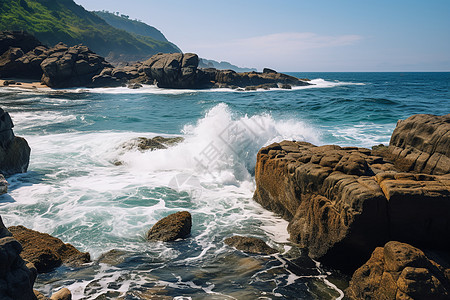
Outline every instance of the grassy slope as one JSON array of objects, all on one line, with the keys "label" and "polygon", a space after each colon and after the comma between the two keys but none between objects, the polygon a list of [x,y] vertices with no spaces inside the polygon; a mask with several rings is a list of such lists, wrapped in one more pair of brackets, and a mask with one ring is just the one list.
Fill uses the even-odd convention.
[{"label": "grassy slope", "polygon": [[143,59],[159,52],[179,52],[179,49],[168,42],[157,41],[151,38],[139,39],[126,31],[117,29],[109,25],[102,19],[93,13],[89,12],[71,0],[0,0],[0,30],[25,30],[33,34],[42,42],[49,45],[53,45],[61,41],[69,45],[83,43],[99,54],[105,56],[113,56],[132,59]]}]

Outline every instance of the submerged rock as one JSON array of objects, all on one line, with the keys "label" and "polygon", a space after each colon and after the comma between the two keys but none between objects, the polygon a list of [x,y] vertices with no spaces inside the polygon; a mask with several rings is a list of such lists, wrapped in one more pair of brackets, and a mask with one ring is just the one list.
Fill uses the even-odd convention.
[{"label": "submerged rock", "polygon": [[36,274],[33,270],[31,265],[27,265],[25,261],[21,258],[20,254],[22,251],[22,246],[5,227],[0,216],[0,287],[0,299],[5,300],[22,299],[26,300],[36,299],[36,298],[33,292],[33,285],[36,278]]},{"label": "submerged rock", "polygon": [[182,211],[170,215],[164,218],[159,221],[148,231],[147,236],[148,241],[164,241],[162,242],[174,241],[181,238],[182,239],[186,238],[191,234],[192,221],[191,214],[186,211]]},{"label": "submerged rock", "polygon": [[261,254],[268,255],[273,254],[278,252],[277,250],[269,246],[262,240],[258,238],[253,237],[235,236],[224,239],[224,243],[241,251],[256,254]]},{"label": "submerged rock", "polygon": [[365,264],[355,271],[349,286],[344,293],[348,299],[450,299],[450,269],[444,267],[431,260],[420,250],[408,244],[392,241],[387,243],[384,247],[379,247],[374,250],[371,257]]},{"label": "submerged rock", "polygon": [[149,150],[151,151],[159,149],[166,149],[171,146],[173,146],[179,143],[184,141],[184,137],[165,137],[158,136],[151,138],[139,137],[128,142],[122,145],[123,148],[130,150],[134,148],[138,148],[140,150],[144,151]]},{"label": "submerged rock", "polygon": [[21,254],[21,257],[33,263],[37,269],[37,273],[46,273],[63,264],[70,266],[79,266],[90,261],[90,257],[89,253],[83,253],[79,251],[72,245],[63,243],[60,239],[50,236],[49,234],[43,233],[26,228],[23,226],[13,226],[8,228],[13,235],[22,245],[24,250]]},{"label": "submerged rock", "polygon": [[[393,239],[433,249],[450,250],[450,240],[446,237],[450,236],[450,176],[446,175],[432,175],[401,172],[395,165],[379,155],[379,149],[372,151],[368,149],[353,147],[342,147],[331,145],[317,147],[309,143],[301,142],[283,141],[263,148],[259,151],[255,170],[256,188],[254,199],[268,209],[277,212],[289,221],[288,230],[292,241],[309,250],[309,256],[325,263],[347,271],[352,271],[366,261],[375,247],[382,245]],[[428,148],[439,150],[447,135],[443,134],[441,139],[434,139],[434,144]],[[446,121],[441,117],[436,117],[445,125]]]}]

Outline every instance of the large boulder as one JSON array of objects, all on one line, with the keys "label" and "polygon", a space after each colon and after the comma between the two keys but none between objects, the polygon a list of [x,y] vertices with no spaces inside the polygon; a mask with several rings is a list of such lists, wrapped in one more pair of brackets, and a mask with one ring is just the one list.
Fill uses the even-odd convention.
[{"label": "large boulder", "polygon": [[84,86],[93,86],[93,77],[100,74],[104,68],[112,68],[112,65],[106,62],[104,58],[90,51],[86,46],[80,45],[69,47],[61,43],[48,50],[48,57],[40,64],[43,71],[43,75],[41,81],[49,87],[60,88]]},{"label": "large boulder", "polygon": [[403,171],[411,171],[421,173],[442,175],[450,173],[450,114],[442,116],[438,116],[426,114],[420,114],[409,117],[405,120],[398,121],[397,125],[392,135],[389,146],[382,154],[388,159],[392,160],[397,168]]},{"label": "large boulder", "polygon": [[36,296],[33,292],[33,285],[36,278],[36,271],[31,264],[28,264],[21,258],[22,246],[17,240],[13,238],[11,233],[5,227],[0,216],[0,295],[0,299],[5,300],[12,300],[16,299],[27,300],[35,300]]},{"label": "large boulder", "polygon": [[198,57],[196,54],[188,53],[184,54],[180,53],[176,53],[166,54],[160,53],[151,57],[151,58],[144,62],[141,68],[144,71],[148,78],[153,79],[156,83],[158,87],[165,88],[200,88],[205,87],[205,82],[202,81],[198,75]]},{"label": "large boulder", "polygon": [[0,174],[9,175],[26,172],[28,167],[31,150],[27,142],[24,138],[14,136],[12,129],[14,126],[9,114],[0,108]]},{"label": "large boulder", "polygon": [[428,299],[450,299],[450,269],[440,265],[426,256],[422,251],[408,244],[402,243],[395,241],[390,241],[383,247],[379,247],[374,250],[369,260],[362,266],[354,272],[350,284],[345,292],[347,299]]},{"label": "large boulder", "polygon": [[198,68],[199,60],[198,55],[191,53],[186,54],[178,53],[166,54],[160,53],[153,56],[142,64],[138,71],[144,72],[147,77],[147,82],[155,81],[158,87],[167,88],[201,88],[222,87],[235,88],[239,87],[244,88],[248,87],[261,88],[269,88],[278,87],[278,84],[285,86],[290,85],[295,86],[310,85],[305,81],[285,74],[274,72],[276,71],[262,73],[254,72],[238,73],[231,70],[217,70],[213,68],[201,69]]},{"label": "large boulder", "polygon": [[89,253],[83,253],[70,244],[64,243],[59,239],[45,233],[41,233],[27,228],[23,226],[12,226],[8,228],[12,235],[16,239],[22,244],[23,250],[21,257],[31,262],[35,265],[38,273],[43,273],[48,272],[63,264],[70,266],[79,266],[90,261],[90,257]]},{"label": "large boulder", "polygon": [[191,214],[186,211],[182,211],[170,215],[160,220],[148,231],[147,236],[148,241],[164,241],[162,242],[174,241],[178,239],[183,239],[188,237],[191,233],[192,221]]},{"label": "large boulder", "polygon": [[311,257],[347,271],[352,271],[366,261],[375,247],[383,245],[391,239],[397,240],[431,248],[450,250],[450,240],[446,237],[450,236],[450,175],[436,175],[414,174],[399,172],[393,164],[374,154],[368,149],[353,147],[342,147],[331,145],[318,147],[304,142],[283,141],[263,148],[259,151],[255,170],[256,188],[254,199],[268,209],[277,212],[289,221],[288,230],[292,241],[308,249]]}]

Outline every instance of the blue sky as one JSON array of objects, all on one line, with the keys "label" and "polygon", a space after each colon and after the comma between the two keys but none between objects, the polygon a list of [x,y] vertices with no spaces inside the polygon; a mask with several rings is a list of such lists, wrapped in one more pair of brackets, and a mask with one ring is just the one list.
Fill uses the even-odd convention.
[{"label": "blue sky", "polygon": [[205,58],[228,61],[238,65],[258,68],[269,67],[281,71],[450,71],[450,0],[420,0],[373,1],[319,0],[315,1],[291,0],[278,1],[256,0],[231,0],[225,1],[187,0],[167,0],[163,1],[143,0],[74,0],[88,10],[100,10],[117,11],[156,27],[171,41],[177,45],[185,52],[194,52]]}]

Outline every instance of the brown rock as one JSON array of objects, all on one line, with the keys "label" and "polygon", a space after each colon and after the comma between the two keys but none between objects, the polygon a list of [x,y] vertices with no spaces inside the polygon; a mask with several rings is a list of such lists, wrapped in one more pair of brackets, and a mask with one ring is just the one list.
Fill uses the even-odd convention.
[{"label": "brown rock", "polygon": [[41,233],[21,226],[13,226],[8,228],[16,239],[22,244],[24,250],[21,254],[21,257],[33,263],[39,273],[43,273],[48,272],[62,264],[65,264],[71,266],[78,266],[85,263],[90,262],[90,257],[89,253],[83,253],[79,251],[74,247],[72,245],[63,243],[62,241],[45,233]]},{"label": "brown rock", "polygon": [[364,265],[355,271],[349,286],[344,293],[348,299],[448,299],[450,295],[450,281],[445,276],[444,268],[426,257],[422,251],[410,245],[394,241],[390,241],[383,248],[376,248],[371,257]]},{"label": "brown rock", "polygon": [[278,252],[277,250],[269,246],[262,240],[258,238],[251,237],[237,236],[233,236],[225,239],[224,241],[228,246],[233,247],[244,252],[268,255],[273,254]]},{"label": "brown rock", "polygon": [[50,300],[71,300],[72,298],[72,296],[70,290],[66,288],[62,288],[57,292],[51,295]]},{"label": "brown rock", "polygon": [[388,150],[384,154],[386,158],[392,160],[397,168],[402,171],[413,171],[419,173],[434,174],[438,175],[450,173],[450,114],[442,116],[420,114],[409,117],[405,120],[400,120],[397,125],[392,135]]},{"label": "brown rock", "polygon": [[266,208],[279,214],[289,221],[288,230],[292,241],[309,250],[311,257],[347,271],[353,271],[367,259],[374,248],[385,243],[392,238],[402,241],[439,249],[450,249],[450,240],[442,237],[450,236],[450,204],[449,177],[432,175],[401,173],[397,171],[382,172],[384,170],[395,169],[394,165],[377,155],[373,155],[370,150],[354,147],[343,148],[332,145],[317,147],[311,144],[302,142],[283,141],[263,148],[259,151],[255,170],[256,188],[254,199]]},{"label": "brown rock", "polygon": [[147,239],[151,241],[164,241],[162,242],[174,241],[180,238],[182,239],[187,238],[190,234],[191,230],[192,222],[191,214],[186,211],[182,211],[170,215],[164,218],[159,221],[148,231],[147,235]]}]

